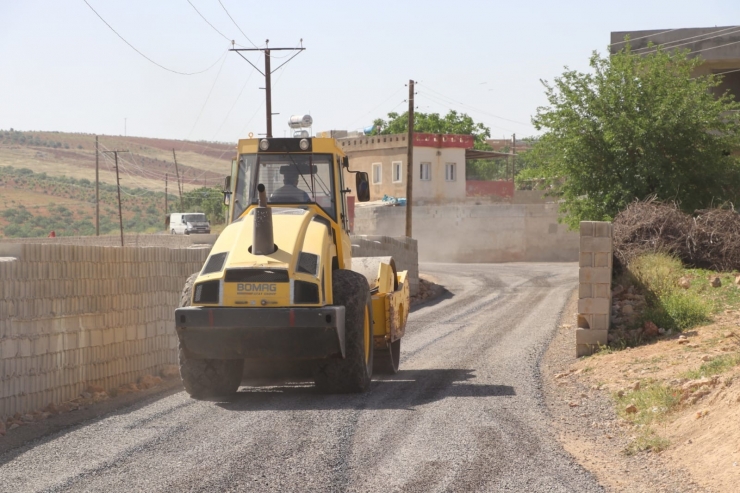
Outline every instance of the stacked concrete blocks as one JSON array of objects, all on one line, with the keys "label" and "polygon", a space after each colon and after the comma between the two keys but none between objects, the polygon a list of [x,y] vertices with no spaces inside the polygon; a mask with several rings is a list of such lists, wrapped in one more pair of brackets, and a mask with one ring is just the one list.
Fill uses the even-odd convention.
[{"label": "stacked concrete blocks", "polygon": [[131,382],[146,374],[156,374],[163,366],[177,363],[177,338],[174,329],[174,314],[185,279],[200,269],[208,253],[208,249],[188,249],[85,246],[65,244],[36,244],[0,243],[0,393],[0,418],[18,412],[23,413],[75,398],[91,383],[109,389]]},{"label": "stacked concrete blocks", "polygon": [[610,318],[611,296],[612,262],[612,224],[608,222],[582,221],[580,227],[579,293],[576,335],[577,356],[592,354],[601,345],[606,345]]},{"label": "stacked concrete blocks", "polygon": [[[160,234],[124,234],[124,246],[137,247],[152,247],[185,248],[201,246],[212,246],[219,236],[215,234],[182,235]],[[51,238],[44,237],[38,238],[0,238],[0,244],[26,244],[30,243],[39,244],[57,244],[91,246],[120,246],[120,236],[116,235],[92,236],[67,236]]]}]

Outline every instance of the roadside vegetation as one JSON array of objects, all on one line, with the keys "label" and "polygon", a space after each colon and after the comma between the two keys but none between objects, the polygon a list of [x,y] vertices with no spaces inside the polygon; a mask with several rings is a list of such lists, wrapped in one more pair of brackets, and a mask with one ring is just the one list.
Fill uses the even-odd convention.
[{"label": "roadside vegetation", "polygon": [[628,44],[616,54],[601,55],[595,52],[590,60],[591,72],[585,73],[568,69],[551,83],[544,82],[548,105],[539,108],[532,122],[542,134],[528,155],[533,164],[516,176],[520,182],[533,181],[559,199],[563,221],[575,229],[582,220],[611,220],[631,202],[651,197],[675,201],[683,211],[690,212],[728,201],[740,204],[740,166],[732,151],[740,146],[740,103],[727,93],[718,92],[723,76],[714,74],[694,76],[695,69],[704,61],[699,57],[689,57],[688,50],[665,50],[658,46],[652,53],[635,55]]},{"label": "roadside vegetation", "polygon": [[632,438],[624,451],[628,456],[647,451],[662,452],[674,444],[670,438],[675,422],[687,414],[695,413],[694,420],[704,419],[710,412],[703,403],[711,396],[720,396],[740,374],[740,338],[733,332],[740,322],[740,275],[737,271],[723,272],[686,266],[674,254],[653,252],[633,256],[628,265],[622,265],[613,282],[612,326],[609,333],[610,343],[588,360],[589,375],[603,380],[611,389],[618,416],[631,426]]}]

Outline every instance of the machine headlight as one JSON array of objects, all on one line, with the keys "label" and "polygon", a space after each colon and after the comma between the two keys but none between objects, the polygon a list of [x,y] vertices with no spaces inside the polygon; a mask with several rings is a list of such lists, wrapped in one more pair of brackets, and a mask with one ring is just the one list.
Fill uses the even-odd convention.
[{"label": "machine headlight", "polygon": [[307,139],[301,139],[299,143],[299,145],[300,149],[304,151],[308,149],[309,147],[309,143]]},{"label": "machine headlight", "polygon": [[262,139],[259,144],[259,148],[263,151],[269,150],[268,149],[270,144],[268,139]]}]

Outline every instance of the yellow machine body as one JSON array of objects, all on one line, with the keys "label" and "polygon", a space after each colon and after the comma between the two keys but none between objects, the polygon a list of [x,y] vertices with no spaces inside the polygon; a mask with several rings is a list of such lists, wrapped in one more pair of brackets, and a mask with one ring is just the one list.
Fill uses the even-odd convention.
[{"label": "yellow machine body", "polygon": [[[347,166],[345,155],[332,138],[310,138],[307,151],[300,148],[299,139],[244,139],[239,141],[228,188],[225,192],[229,197],[228,224],[215,243],[203,268],[193,283],[191,307],[210,308],[202,316],[205,324],[217,311],[233,308],[247,308],[284,313],[287,308],[315,309],[317,316],[330,316],[330,312],[320,310],[332,306],[332,272],[336,269],[359,270],[367,277],[372,299],[373,333],[376,348],[383,347],[403,337],[409,308],[409,289],[406,271],[397,272],[391,259],[352,258],[343,168]],[[247,163],[255,163],[257,171],[250,171],[262,181],[278,181],[281,177],[276,170],[289,174],[291,162],[297,166],[305,160],[315,158],[325,165],[322,186],[329,194],[304,204],[270,204],[275,251],[264,255],[253,254],[256,200],[245,201],[254,194],[242,191],[245,182],[244,169],[252,170]],[[270,171],[259,160],[268,161],[275,155],[286,156],[288,164]],[[184,332],[189,328],[178,317],[178,330]],[[270,143],[267,152],[259,146],[266,140]],[[305,310],[297,313],[302,316],[313,313]]]}]

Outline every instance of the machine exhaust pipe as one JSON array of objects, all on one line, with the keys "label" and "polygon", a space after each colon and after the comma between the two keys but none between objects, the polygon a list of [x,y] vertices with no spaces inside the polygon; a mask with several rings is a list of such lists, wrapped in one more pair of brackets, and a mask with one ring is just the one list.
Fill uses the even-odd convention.
[{"label": "machine exhaust pipe", "polygon": [[273,253],[278,249],[274,243],[272,217],[271,208],[267,206],[267,197],[264,184],[258,184],[257,188],[258,192],[258,206],[254,210],[253,235],[253,244],[250,252],[255,255],[268,255]]}]

